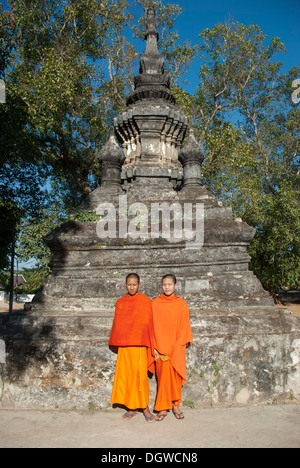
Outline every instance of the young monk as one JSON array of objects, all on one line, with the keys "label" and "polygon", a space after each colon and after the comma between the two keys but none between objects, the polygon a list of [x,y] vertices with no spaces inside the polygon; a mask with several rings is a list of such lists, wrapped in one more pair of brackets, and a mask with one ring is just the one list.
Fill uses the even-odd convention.
[{"label": "young monk", "polygon": [[158,412],[158,420],[161,421],[168,414],[168,410],[172,410],[176,419],[183,419],[184,415],[179,408],[181,401],[181,393],[182,387],[186,381],[186,360],[185,356],[187,344],[193,340],[189,316],[189,312],[187,302],[176,295],[177,281],[175,275],[165,275],[162,280],[162,284],[163,294],[152,301],[154,332],[154,341],[156,360],[157,393],[154,411]]},{"label": "young monk", "polygon": [[148,370],[153,373],[155,364],[153,341],[153,322],[151,300],[146,296],[138,292],[141,285],[139,276],[133,272],[127,276],[125,285],[127,290],[127,294],[118,300],[116,304],[114,319],[109,340],[109,346],[118,347],[118,353],[111,399],[111,404],[118,404],[126,407],[129,410],[122,416],[123,420],[130,420],[138,413],[138,409],[142,409],[145,418],[147,422],[152,422],[158,419],[155,415],[151,414],[148,406],[149,402],[149,393]]}]

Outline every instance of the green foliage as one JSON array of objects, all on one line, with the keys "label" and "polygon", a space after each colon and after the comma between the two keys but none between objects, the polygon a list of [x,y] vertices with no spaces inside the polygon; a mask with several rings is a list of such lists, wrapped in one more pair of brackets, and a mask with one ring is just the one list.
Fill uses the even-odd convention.
[{"label": "green foliage", "polygon": [[188,407],[192,409],[196,408],[195,407],[195,403],[191,400],[184,400],[182,404],[184,405],[182,406]]},{"label": "green foliage", "polygon": [[82,222],[94,222],[99,221],[100,217],[96,212],[90,212],[86,210],[79,210],[75,213],[74,218],[74,219],[79,221]]},{"label": "green foliage", "polygon": [[47,267],[42,267],[40,268],[36,268],[32,269],[24,268],[22,271],[22,273],[27,282],[27,284],[23,285],[21,291],[19,291],[25,294],[35,294],[44,284],[49,274],[49,268]]},{"label": "green foliage", "polygon": [[[26,260],[32,255],[40,262],[46,265],[49,254],[42,246],[42,236],[49,227],[49,218],[53,227],[96,188],[101,177],[99,163],[96,157],[97,150],[106,142],[113,129],[113,118],[125,105],[126,94],[130,91],[133,80],[132,73],[138,54],[126,36],[134,20],[131,3],[124,0],[78,0],[74,1],[15,0],[10,2],[7,11],[0,11],[0,76],[5,77],[7,92],[7,103],[0,106],[0,144],[4,150],[0,157],[1,199],[4,203],[15,203],[22,212],[18,232],[24,231],[19,238],[18,249],[19,260]],[[179,7],[169,5],[165,7],[160,1],[158,5],[159,26],[165,38],[170,37],[168,42],[171,47],[173,34],[170,30]],[[178,49],[178,57],[183,53]]]},{"label": "green foliage", "polygon": [[[32,268],[34,269],[25,268],[18,272],[18,274],[22,274],[25,279],[27,283],[13,289],[18,294],[35,294],[45,282],[49,274],[49,268],[45,268]],[[0,280],[3,285],[6,292],[9,292],[10,288],[10,272],[6,271],[0,273]],[[14,273],[17,274],[17,272]]]},{"label": "green foliage", "polygon": [[[37,138],[31,134],[28,128],[28,109],[26,104],[20,96],[14,85],[6,85],[6,104],[0,104],[0,221],[0,270],[7,268],[9,264],[9,257],[12,251],[12,245],[17,242],[20,221],[25,217],[35,217],[45,199],[44,192],[42,188],[47,172],[47,168],[42,166],[40,162]],[[7,71],[14,61],[13,52],[16,46],[17,36],[14,16],[9,12],[4,12],[0,10],[0,30],[1,34],[0,51],[0,75],[7,80]]]},{"label": "green foliage", "polygon": [[275,287],[280,287],[299,288],[300,280],[300,223],[299,192],[294,189],[288,182],[280,187],[277,192],[275,197],[270,196],[264,198],[264,219],[261,225],[257,229],[257,233],[251,247],[249,252],[252,257],[251,267],[270,291],[275,292]]},{"label": "green foliage", "polygon": [[299,287],[299,245],[300,241],[299,222],[299,180],[297,173],[299,166],[300,121],[299,106],[293,104],[291,97],[291,81],[300,74],[300,68],[296,67],[287,75],[280,75],[281,64],[274,60],[277,54],[284,51],[284,47],[278,38],[272,38],[267,45],[266,38],[258,26],[252,25],[247,27],[238,23],[217,25],[213,28],[204,30],[200,35],[202,42],[200,47],[203,61],[199,75],[199,84],[191,117],[204,148],[206,156],[202,171],[205,185],[226,205],[231,205],[235,214],[257,229],[257,233],[249,251],[252,257],[251,266],[267,290],[274,292],[275,286]]},{"label": "green foliage", "polygon": [[43,210],[39,213],[39,217],[30,220],[26,219],[26,224],[20,226],[19,244],[17,249],[19,258],[26,262],[33,258],[35,259],[37,267],[42,269],[46,269],[50,260],[50,253],[43,241],[43,237],[50,233],[54,229],[68,219],[67,216],[60,212],[55,211],[52,206],[52,211]]},{"label": "green foliage", "polygon": [[[136,23],[131,3],[126,0],[79,0],[73,1],[13,0],[7,11],[0,10],[0,78],[6,81],[7,103],[0,105],[0,210],[1,232],[0,269],[7,267],[13,239],[16,233],[19,261],[34,257],[44,272],[49,259],[49,253],[41,238],[68,217],[99,183],[101,176],[96,154],[113,129],[113,118],[125,106],[126,96],[132,87],[133,76],[137,71],[137,50],[128,38],[128,30],[132,30],[135,36],[144,39],[144,17]],[[257,25],[220,24],[199,33],[199,45],[182,44],[174,30],[174,23],[181,11],[180,6],[155,1],[161,50],[167,61],[172,80],[172,92],[195,130],[206,155],[202,170],[205,185],[226,205],[231,205],[235,214],[258,230],[249,252],[252,257],[251,266],[266,287],[272,292],[276,286],[299,287],[299,183],[300,109],[291,99],[292,81],[300,76],[300,67],[295,67],[287,74],[280,74],[281,64],[274,59],[285,49],[279,38],[268,39]],[[179,84],[192,61],[200,51],[199,83],[195,95],[189,95]],[[78,212],[76,218],[83,221],[96,220],[94,213]],[[133,3],[145,7],[148,2],[140,0]]]}]

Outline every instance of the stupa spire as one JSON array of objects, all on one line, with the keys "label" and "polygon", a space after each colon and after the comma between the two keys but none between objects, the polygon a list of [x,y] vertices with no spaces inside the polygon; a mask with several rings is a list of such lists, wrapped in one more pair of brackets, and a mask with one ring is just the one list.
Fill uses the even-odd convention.
[{"label": "stupa spire", "polygon": [[134,77],[134,81],[135,91],[128,97],[127,104],[129,106],[138,102],[144,99],[154,98],[163,99],[175,105],[175,98],[170,89],[170,75],[165,72],[165,60],[158,50],[158,41],[159,37],[157,29],[156,20],[155,9],[153,5],[153,1],[150,1],[146,10],[146,29],[144,38],[146,42],[145,52],[140,57],[139,62],[140,66],[139,70],[139,74]]},{"label": "stupa spire", "polygon": [[140,58],[140,73],[153,74],[163,74],[165,61],[161,54],[159,53],[158,48],[158,41],[159,37],[156,25],[155,11],[152,0],[149,4],[146,15],[146,34],[145,32],[146,48],[145,52]]},{"label": "stupa spire", "polygon": [[126,158],[123,168],[122,175],[123,180],[130,181],[143,178],[154,178],[162,180],[166,178],[176,185],[182,176],[182,167],[178,160],[178,151],[182,143],[187,127],[187,119],[179,108],[175,104],[175,98],[170,89],[170,76],[165,70],[165,60],[158,50],[158,35],[155,12],[153,1],[149,1],[145,10],[145,35],[146,47],[144,52],[140,57],[140,67],[139,74],[134,77],[134,90],[127,99],[127,107],[115,120],[115,131],[118,141],[122,145]]}]

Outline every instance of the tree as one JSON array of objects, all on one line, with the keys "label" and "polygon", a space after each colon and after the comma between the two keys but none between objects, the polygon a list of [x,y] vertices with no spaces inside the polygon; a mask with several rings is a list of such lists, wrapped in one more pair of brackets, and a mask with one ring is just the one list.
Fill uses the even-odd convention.
[{"label": "tree", "polygon": [[257,235],[249,250],[253,258],[251,266],[266,288],[273,292],[276,286],[287,285],[291,287],[299,287],[299,180],[297,172],[299,166],[300,120],[299,107],[291,102],[291,79],[300,71],[297,67],[287,75],[280,74],[281,63],[273,61],[277,54],[284,51],[284,47],[278,38],[273,38],[267,46],[265,37],[259,27],[254,25],[247,27],[238,23],[217,25],[212,30],[206,29],[200,35],[203,42],[200,47],[204,61],[199,74],[200,79],[192,118],[197,128],[199,138],[205,147],[206,157],[203,169],[203,173],[206,185],[225,203],[233,206],[235,214],[257,229]]},{"label": "tree", "polygon": [[[25,104],[12,87],[7,87],[6,103],[0,104],[0,145],[1,149],[0,158],[0,219],[1,223],[0,236],[1,251],[0,256],[0,269],[6,268],[17,236],[18,224],[23,217],[28,214],[35,215],[37,206],[43,203],[43,192],[40,186],[42,178],[42,169],[38,161],[38,156],[36,140],[27,129],[28,113]],[[16,28],[13,17],[10,12],[4,12],[0,11],[0,32],[1,36],[0,49],[0,77],[6,80],[6,72],[13,60],[13,53],[15,46],[15,40],[14,36]]]},{"label": "tree", "polygon": [[[9,200],[16,200],[19,195],[18,206],[23,208],[19,223],[20,238],[18,252],[26,260],[30,251],[42,261],[41,235],[51,218],[53,227],[70,213],[99,183],[100,175],[96,152],[107,140],[113,129],[113,118],[125,106],[126,96],[133,83],[132,72],[138,53],[127,37],[134,20],[132,13],[132,3],[125,0],[77,0],[73,1],[15,0],[10,2],[10,11],[1,12],[1,22],[6,37],[1,56],[5,57],[3,68],[8,92],[6,106],[0,109],[3,113],[1,118],[4,154],[1,164],[3,187],[10,187]],[[164,7],[161,2],[155,2],[159,12],[159,26],[165,37],[179,9],[176,5]],[[177,50],[178,61],[184,52]],[[173,40],[170,32],[169,47]],[[178,68],[176,76],[181,75]]]},{"label": "tree", "polygon": [[19,57],[11,72],[8,86],[15,86],[18,90],[19,96],[26,105],[30,132],[38,138],[40,156],[51,169],[52,176],[69,180],[70,185],[75,184],[78,194],[88,195],[92,189],[90,177],[93,169],[96,138],[103,139],[103,124],[96,105],[93,83],[96,78],[96,72],[90,61],[103,59],[104,40],[108,28],[119,19],[120,11],[109,10],[107,0],[101,3],[94,0],[70,2],[45,2],[41,0],[27,3],[18,0],[11,3],[19,38],[16,51]]}]

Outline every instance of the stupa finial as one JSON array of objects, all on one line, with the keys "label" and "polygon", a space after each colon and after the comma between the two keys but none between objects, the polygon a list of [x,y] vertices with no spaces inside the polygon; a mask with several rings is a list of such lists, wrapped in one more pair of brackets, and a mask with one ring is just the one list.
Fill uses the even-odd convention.
[{"label": "stupa finial", "polygon": [[156,22],[155,10],[153,5],[153,1],[149,1],[147,10],[146,15],[146,34],[145,32],[146,48],[145,53],[141,55],[140,60],[140,73],[147,74],[163,74],[165,61],[163,57],[158,50],[158,39],[159,37],[157,29]]},{"label": "stupa finial", "polygon": [[149,0],[145,9],[145,21],[146,29],[145,33],[146,47],[145,51],[140,57],[139,61],[140,65],[139,74],[134,77],[134,82],[135,90],[129,97],[126,104],[129,106],[146,99],[162,99],[170,103],[175,104],[175,98],[170,89],[170,74],[165,72],[165,60],[158,49],[158,40],[159,36],[157,30],[155,10],[153,0]]}]

